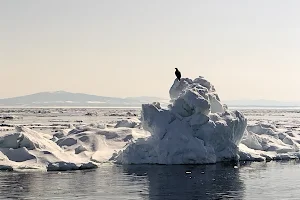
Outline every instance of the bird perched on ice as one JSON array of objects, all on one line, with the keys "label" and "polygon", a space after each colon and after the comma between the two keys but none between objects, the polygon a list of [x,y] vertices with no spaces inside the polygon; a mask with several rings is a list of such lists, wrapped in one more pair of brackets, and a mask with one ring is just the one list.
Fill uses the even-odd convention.
[{"label": "bird perched on ice", "polygon": [[175,74],[178,80],[180,81],[181,77],[181,73],[176,67],[175,70],[176,68]]}]

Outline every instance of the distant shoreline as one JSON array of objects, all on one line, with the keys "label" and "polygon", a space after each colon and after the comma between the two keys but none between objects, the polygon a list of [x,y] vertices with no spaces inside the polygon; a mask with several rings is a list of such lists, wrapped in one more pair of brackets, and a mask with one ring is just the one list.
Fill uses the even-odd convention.
[{"label": "distant shoreline", "polygon": [[59,108],[92,108],[90,109],[94,108],[111,109],[135,109],[140,108],[142,107],[134,106],[130,107],[130,106],[125,107],[119,106],[111,106],[113,107],[107,106],[103,107],[93,106],[0,106],[1,109],[7,108],[10,109],[16,108],[17,109],[42,109]]},{"label": "distant shoreline", "polygon": [[[78,108],[97,109],[141,109],[141,106],[135,106],[137,105],[131,106],[1,106],[0,104],[0,108],[3,109],[52,109],[57,109],[61,108],[61,109],[65,108],[66,109],[70,109],[74,108],[74,109]],[[244,105],[240,106],[232,105],[227,105],[230,110],[237,109],[241,109],[241,110],[245,109],[249,110],[250,109],[293,109],[300,110],[300,106],[269,106],[249,105]],[[163,106],[162,104],[162,108],[166,108],[168,106]]]}]

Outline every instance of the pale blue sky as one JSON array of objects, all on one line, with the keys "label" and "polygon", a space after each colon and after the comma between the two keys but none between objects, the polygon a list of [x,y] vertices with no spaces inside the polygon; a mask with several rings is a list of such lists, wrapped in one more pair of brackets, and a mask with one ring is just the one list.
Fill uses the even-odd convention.
[{"label": "pale blue sky", "polygon": [[196,0],[192,1],[172,0],[126,0],[86,0],[51,0],[47,1],[31,0],[0,0],[0,53],[1,87],[0,98],[10,97],[44,91],[66,90],[72,92],[80,92],[106,96],[153,96],[168,97],[168,91],[175,78],[174,71],[175,66],[182,72],[182,76],[194,78],[201,75],[207,78],[214,84],[222,99],[259,99],[300,100],[300,85],[299,81],[300,71],[300,1],[294,0]]}]

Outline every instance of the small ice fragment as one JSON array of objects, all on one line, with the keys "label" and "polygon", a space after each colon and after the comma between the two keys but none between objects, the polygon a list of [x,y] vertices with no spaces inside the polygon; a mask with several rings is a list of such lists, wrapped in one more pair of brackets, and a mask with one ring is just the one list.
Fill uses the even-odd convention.
[{"label": "small ice fragment", "polygon": [[235,169],[239,168],[237,167],[239,166],[234,166]]},{"label": "small ice fragment", "polygon": [[186,171],[186,174],[191,174],[191,172],[190,171]]}]

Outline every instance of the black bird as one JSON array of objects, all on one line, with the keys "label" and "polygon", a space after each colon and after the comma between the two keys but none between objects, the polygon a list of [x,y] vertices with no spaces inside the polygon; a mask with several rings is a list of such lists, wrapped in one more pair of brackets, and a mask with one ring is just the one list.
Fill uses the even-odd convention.
[{"label": "black bird", "polygon": [[175,70],[176,68],[175,74],[178,80],[180,81],[181,77],[181,73],[176,67]]}]

